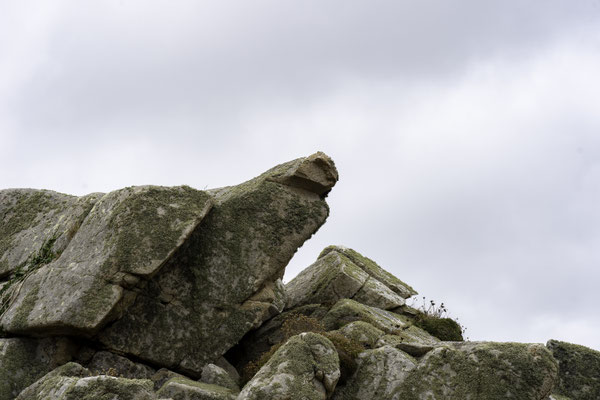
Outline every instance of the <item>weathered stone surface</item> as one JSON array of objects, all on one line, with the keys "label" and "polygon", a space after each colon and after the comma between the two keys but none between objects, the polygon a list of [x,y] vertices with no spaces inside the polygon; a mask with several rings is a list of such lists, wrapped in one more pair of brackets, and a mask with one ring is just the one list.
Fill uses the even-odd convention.
[{"label": "weathered stone surface", "polygon": [[407,354],[391,346],[385,346],[372,350],[368,350],[361,353],[358,358],[358,367],[355,373],[345,385],[338,388],[333,397],[334,400],[393,399],[401,400],[405,398],[395,395],[411,370],[415,368],[415,360]]},{"label": "weathered stone surface", "polygon": [[258,329],[251,331],[241,339],[239,343],[230,350],[226,355],[227,359],[239,370],[242,370],[249,361],[255,361],[259,359],[261,355],[269,351],[272,346],[283,341],[285,336],[281,326],[289,319],[298,316],[304,316],[320,320],[328,313],[328,307],[317,304],[298,307],[284,312],[272,318],[261,325]]},{"label": "weathered stone surface", "polygon": [[172,371],[165,368],[161,368],[150,378],[154,383],[154,390],[158,390],[168,381],[175,378],[189,379],[182,375]]},{"label": "weathered stone surface", "polygon": [[328,339],[321,335],[314,333],[303,333],[289,339],[271,358],[247,384],[239,395],[237,399],[252,400],[268,399],[279,400],[324,400],[332,394],[340,376],[339,361],[336,349]]},{"label": "weathered stone surface", "polygon": [[148,380],[129,379],[103,375],[95,376],[80,378],[66,389],[62,395],[61,400],[88,400],[107,399],[130,400],[154,400],[157,398],[153,390],[153,386],[152,381]]},{"label": "weathered stone surface", "polygon": [[566,396],[555,394],[553,394],[549,396],[548,400],[572,400],[572,399]]},{"label": "weathered stone surface", "polygon": [[555,391],[557,398],[560,395],[580,400],[600,399],[600,352],[591,349],[583,346],[555,340],[550,340],[547,344],[548,349],[551,351],[559,366],[558,383]]},{"label": "weathered stone surface", "polygon": [[340,333],[349,339],[354,340],[362,344],[368,348],[381,347],[376,345],[381,337],[385,336],[385,332],[364,321],[356,321],[349,323],[337,330]]},{"label": "weathered stone surface", "polygon": [[323,250],[319,256],[321,258],[332,252],[337,252],[345,256],[371,276],[405,299],[411,296],[418,294],[414,289],[399,279],[382,268],[372,260],[364,256],[352,249],[342,246],[329,246]]},{"label": "weathered stone surface", "polygon": [[221,357],[215,361],[214,364],[226,371],[235,384],[239,386],[240,382],[241,382],[241,378],[238,371],[237,370],[228,360],[223,357]]},{"label": "weathered stone surface", "polygon": [[339,178],[337,170],[332,160],[325,154],[320,151],[308,157],[298,159],[291,162],[283,168],[278,168],[268,179],[291,187],[305,190],[323,196],[327,195]]},{"label": "weathered stone surface", "polygon": [[404,299],[395,293],[382,283],[378,281],[362,269],[344,254],[337,251],[332,251],[318,259],[315,263],[308,267],[285,286],[288,294],[288,300],[287,309],[307,304],[324,303],[334,303],[343,298],[353,298],[361,303],[385,309],[397,308],[404,304]]},{"label": "weathered stone surface", "polygon": [[502,399],[506,398],[540,400],[546,399],[553,389],[557,376],[557,364],[552,355],[543,345],[534,344],[481,342],[458,343],[453,342],[440,345],[423,357],[390,398],[405,399]]},{"label": "weathered stone surface", "polygon": [[[178,251],[148,283],[143,294],[138,295],[123,317],[98,335],[104,345],[116,351],[131,354],[141,359],[199,377],[203,365],[217,359],[242,338],[244,334],[283,309],[285,302],[284,288],[278,281],[283,275],[285,267],[296,250],[324,223],[329,211],[320,191],[310,191],[312,175],[307,175],[307,171],[313,171],[319,188],[324,175],[338,177],[332,163],[322,154],[280,165],[252,180],[237,186],[210,190],[214,206]],[[279,183],[282,178],[302,175],[301,179],[285,179],[285,184]],[[335,180],[324,180],[332,185]]]},{"label": "weathered stone surface", "polygon": [[22,338],[0,339],[0,400],[8,400],[13,399],[24,389],[53,369],[69,361],[75,349],[71,341],[61,338],[32,339]]},{"label": "weathered stone surface", "polygon": [[189,379],[179,378],[173,378],[166,383],[157,393],[157,396],[165,398],[170,398],[174,400],[232,400],[236,399],[236,395],[229,389],[215,385],[198,382],[193,381]]},{"label": "weathered stone surface", "polygon": [[208,364],[203,367],[201,376],[200,381],[204,383],[209,384],[220,386],[231,390],[236,393],[240,391],[238,384],[232,378],[229,373],[222,368],[214,364]]},{"label": "weathered stone surface", "polygon": [[77,382],[79,378],[91,376],[91,372],[79,364],[73,362],[69,362],[53,370],[22,391],[17,398],[19,400],[43,400],[60,398],[72,386]]},{"label": "weathered stone surface", "polygon": [[83,219],[101,195],[93,194],[81,198],[46,190],[23,189],[0,190],[0,278],[5,277],[19,268],[26,270],[28,262],[34,253],[40,250],[44,244],[51,240],[51,250],[56,253],[62,252],[66,247],[76,232]]},{"label": "weathered stone surface", "polygon": [[13,286],[15,295],[11,297],[7,308],[0,320],[0,326],[9,333],[80,334],[91,336],[108,322],[119,317],[135,294],[125,291],[138,283],[140,277],[147,277],[155,273],[189,236],[210,209],[212,203],[208,194],[186,187],[166,188],[162,187],[144,186],[123,189],[104,195],[97,200],[64,250],[56,259],[34,271],[21,282]]},{"label": "weathered stone surface", "polygon": [[350,322],[357,321],[364,321],[381,330],[387,333],[393,333],[400,329],[409,327],[409,321],[407,317],[403,316],[377,308],[365,305],[350,299],[342,299],[335,304],[324,317],[322,321],[327,330],[331,330],[338,329]]},{"label": "weathered stone surface", "polygon": [[17,400],[48,400],[52,399],[71,400],[86,400],[107,399],[130,400],[156,400],[156,396],[152,388],[152,382],[148,380],[128,379],[105,375],[89,376],[91,372],[77,363],[68,363],[49,373],[20,393]]},{"label": "weathered stone surface", "polygon": [[102,351],[96,353],[87,367],[94,375],[108,374],[131,379],[150,379],[157,372],[152,368],[143,364],[134,362],[124,357],[106,351]]},{"label": "weathered stone surface", "polygon": [[379,347],[387,345],[397,348],[413,356],[418,357],[422,356],[433,349],[436,345],[440,344],[440,340],[418,327],[412,325],[407,328],[396,331],[394,335],[384,335],[376,343],[375,347]]}]

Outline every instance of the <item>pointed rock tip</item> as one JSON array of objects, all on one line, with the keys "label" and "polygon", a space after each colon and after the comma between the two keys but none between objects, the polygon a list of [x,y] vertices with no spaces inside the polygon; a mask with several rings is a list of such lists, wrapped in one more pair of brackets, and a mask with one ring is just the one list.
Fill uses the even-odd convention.
[{"label": "pointed rock tip", "polygon": [[317,194],[322,197],[326,196],[339,179],[338,172],[332,159],[324,153],[319,151],[307,157],[298,159],[282,165],[288,168],[278,171],[270,177],[270,180],[293,187],[306,190]]}]

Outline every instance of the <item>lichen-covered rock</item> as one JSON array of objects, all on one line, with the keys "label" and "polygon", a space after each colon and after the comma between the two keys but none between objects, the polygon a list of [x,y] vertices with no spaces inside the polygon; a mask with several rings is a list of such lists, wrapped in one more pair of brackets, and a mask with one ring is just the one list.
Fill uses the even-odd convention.
[{"label": "lichen-covered rock", "polygon": [[364,256],[352,249],[342,246],[329,246],[323,250],[319,256],[321,258],[332,252],[336,252],[342,254],[351,260],[356,265],[368,274],[389,288],[397,294],[406,299],[414,295],[418,294],[414,289],[393,275],[382,268],[372,260]]},{"label": "lichen-covered rock", "polygon": [[302,305],[320,303],[333,303],[344,298],[353,298],[361,303],[385,309],[392,309],[404,305],[404,299],[362,269],[344,254],[337,251],[332,251],[318,259],[315,263],[308,267],[285,286],[288,294],[288,300],[287,309]]},{"label": "lichen-covered rock", "polygon": [[203,367],[201,376],[200,381],[204,383],[209,384],[220,386],[231,390],[236,393],[240,391],[239,386],[226,370],[214,364],[208,364]]},{"label": "lichen-covered rock", "polygon": [[155,400],[157,397],[153,390],[153,385],[151,380],[128,379],[104,375],[99,376],[95,376],[80,378],[63,392],[61,400],[91,400],[104,399],[127,400]]},{"label": "lichen-covered rock", "polygon": [[157,396],[164,398],[170,398],[174,400],[232,400],[236,399],[236,396],[230,389],[215,385],[192,381],[193,380],[182,378],[173,378],[166,383],[157,393]]},{"label": "lichen-covered rock", "polygon": [[283,346],[279,348],[271,358],[246,385],[238,396],[239,400],[259,400],[263,399],[282,400],[324,400],[331,396],[340,376],[339,361],[336,349],[328,339],[321,335],[314,333],[303,333],[289,339]]},{"label": "lichen-covered rock", "polygon": [[178,378],[187,379],[187,377],[165,368],[161,368],[150,378],[154,383],[154,390],[158,390],[168,381],[174,378]]},{"label": "lichen-covered rock", "polygon": [[10,333],[79,334],[91,336],[107,323],[119,317],[135,297],[135,293],[125,290],[136,286],[142,277],[148,277],[157,271],[189,236],[210,209],[212,203],[208,194],[186,187],[171,188],[144,186],[128,188],[109,193],[99,198],[86,216],[62,253],[49,263],[32,272],[17,285],[13,285],[15,295],[10,297],[0,320],[0,327]]},{"label": "lichen-covered rock", "polygon": [[358,342],[368,348],[381,347],[376,345],[381,337],[385,336],[385,332],[364,321],[355,321],[345,325],[336,331],[338,332],[347,338]]},{"label": "lichen-covered rock", "polygon": [[59,338],[34,339],[24,338],[0,338],[0,400],[7,400],[14,399],[21,391],[52,370],[62,364],[66,363],[70,360],[75,349],[71,341],[67,339]]},{"label": "lichen-covered rock", "polygon": [[152,388],[152,381],[148,380],[128,379],[106,375],[88,376],[91,372],[77,363],[68,363],[49,373],[20,393],[17,400],[51,400],[55,399],[68,400],[93,400],[102,399],[125,400],[156,400],[156,396]]},{"label": "lichen-covered rock", "polygon": [[230,378],[238,387],[241,381],[241,377],[239,373],[235,367],[226,359],[223,357],[221,357],[215,361],[214,364],[227,372]]},{"label": "lichen-covered rock", "polygon": [[108,374],[131,379],[150,379],[156,372],[156,370],[144,364],[134,362],[124,357],[105,351],[100,351],[95,354],[87,367],[92,373],[97,375],[104,374]]},{"label": "lichen-covered rock", "polygon": [[122,317],[99,334],[100,341],[112,350],[133,355],[144,360],[199,377],[203,366],[221,356],[249,331],[283,310],[285,303],[285,290],[279,279],[283,276],[285,267],[297,249],[324,223],[329,211],[323,196],[335,182],[338,174],[331,160],[321,152],[312,156],[280,165],[241,185],[214,190],[210,192],[214,206],[178,251],[148,283],[143,296],[138,296]]},{"label": "lichen-covered rock", "polygon": [[251,331],[241,339],[239,343],[231,349],[226,355],[227,360],[231,362],[235,367],[242,371],[248,362],[258,360],[262,355],[270,350],[273,345],[280,343],[286,338],[282,328],[282,325],[291,319],[295,319],[299,317],[307,317],[319,321],[327,314],[328,308],[319,304],[313,304],[298,307],[284,312],[272,318],[261,325],[258,329]]},{"label": "lichen-covered rock", "polygon": [[333,397],[334,400],[354,400],[373,399],[384,400],[391,399],[400,400],[405,399],[396,395],[399,388],[416,364],[414,359],[407,354],[391,346],[383,346],[383,347],[362,352],[358,357],[358,368],[352,377],[347,381],[345,385],[338,388]]},{"label": "lichen-covered rock", "polygon": [[381,330],[387,333],[393,333],[400,329],[405,328],[409,326],[409,318],[374,307],[371,307],[350,299],[342,299],[335,304],[323,318],[322,321],[327,330],[331,330],[338,329],[347,324],[354,321],[364,321]]},{"label": "lichen-covered rock", "polygon": [[399,399],[430,399],[434,400],[449,399],[502,399],[506,398],[540,400],[545,400],[550,394],[556,381],[558,368],[552,354],[542,345],[534,344],[481,342],[458,343],[454,342],[440,345],[420,359],[417,365],[390,398]]},{"label": "lichen-covered rock", "polygon": [[70,362],[53,370],[22,391],[16,399],[19,400],[46,400],[60,398],[72,386],[77,382],[79,378],[91,376],[91,371],[76,363]]},{"label": "lichen-covered rock", "polygon": [[433,349],[436,345],[440,344],[440,340],[422,329],[410,324],[409,328],[398,330],[392,335],[385,335],[380,338],[375,345],[375,347],[380,347],[385,345],[389,345],[401,350],[413,356],[418,357],[422,356]]},{"label": "lichen-covered rock", "polygon": [[558,362],[559,368],[557,388],[555,390],[557,400],[559,395],[567,396],[573,399],[584,400],[600,399],[600,352],[591,349],[583,346],[555,340],[549,340],[547,345],[554,357]]},{"label": "lichen-covered rock", "polygon": [[[337,180],[337,171],[332,161],[322,152],[278,166],[244,184],[204,192],[187,187],[131,187],[106,194],[77,198],[45,191],[6,191],[0,195],[3,223],[0,250],[4,279],[0,279],[0,330],[10,335],[61,335],[82,336],[100,343],[107,350],[199,377],[203,366],[218,359],[248,331],[281,312],[286,304],[285,288],[281,282],[285,267],[294,253],[324,222],[330,212],[324,198]],[[27,266],[16,265],[29,259]]]},{"label": "lichen-covered rock", "polygon": [[50,250],[55,253],[61,253],[70,241],[81,223],[100,195],[94,194],[82,197],[77,197],[46,190],[23,189],[0,190],[0,278],[8,276],[17,269],[26,270],[33,254],[41,249],[45,244],[51,241]]}]

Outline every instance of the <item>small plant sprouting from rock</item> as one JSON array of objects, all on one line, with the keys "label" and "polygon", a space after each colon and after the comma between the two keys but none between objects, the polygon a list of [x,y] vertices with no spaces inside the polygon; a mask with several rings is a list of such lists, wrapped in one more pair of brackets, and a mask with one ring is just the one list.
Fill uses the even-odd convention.
[{"label": "small plant sprouting from rock", "polygon": [[448,341],[459,341],[468,340],[468,337],[465,337],[466,330],[467,328],[458,321],[458,318],[453,318],[449,317],[448,309],[442,301],[439,305],[433,300],[427,301],[427,297],[423,296],[421,305],[416,305],[416,299],[413,299],[411,307],[415,308],[418,312],[414,320],[415,325],[425,330],[441,340]]},{"label": "small plant sprouting from rock", "polygon": [[53,251],[53,246],[57,239],[55,235],[43,243],[41,247],[38,251],[31,254],[26,262],[18,266],[11,274],[9,280],[3,283],[0,287],[0,317],[8,308],[13,290],[9,290],[24,279],[40,267],[49,263],[60,255]]}]

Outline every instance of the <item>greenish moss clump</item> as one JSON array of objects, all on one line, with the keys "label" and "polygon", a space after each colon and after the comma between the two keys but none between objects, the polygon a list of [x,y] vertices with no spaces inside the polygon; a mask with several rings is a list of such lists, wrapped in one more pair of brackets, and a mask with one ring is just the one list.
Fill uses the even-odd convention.
[{"label": "greenish moss clump", "polygon": [[462,330],[461,326],[454,320],[450,318],[441,318],[433,316],[421,312],[415,317],[414,321],[415,325],[421,328],[442,341],[463,341]]},{"label": "greenish moss clump", "polygon": [[550,340],[547,345],[559,363],[559,381],[556,389],[556,393],[561,395],[568,396],[574,399],[589,400],[600,398],[600,352],[591,349],[584,346],[554,340]]},{"label": "greenish moss clump", "polygon": [[457,343],[439,347],[429,352],[409,375],[394,395],[402,399],[432,398],[441,399],[546,399],[553,389],[557,368],[556,362],[548,350],[541,345],[514,343],[491,343]]}]

